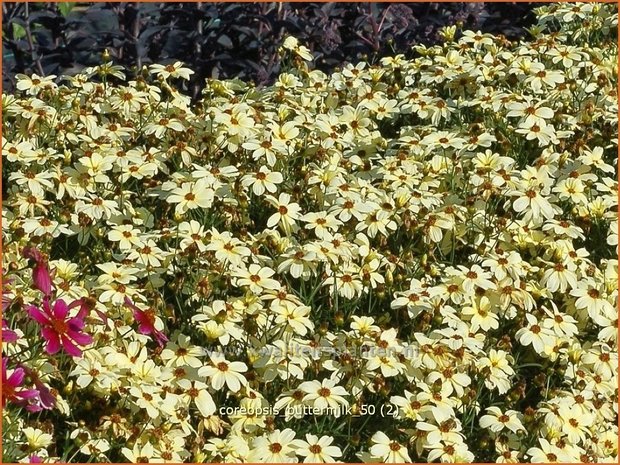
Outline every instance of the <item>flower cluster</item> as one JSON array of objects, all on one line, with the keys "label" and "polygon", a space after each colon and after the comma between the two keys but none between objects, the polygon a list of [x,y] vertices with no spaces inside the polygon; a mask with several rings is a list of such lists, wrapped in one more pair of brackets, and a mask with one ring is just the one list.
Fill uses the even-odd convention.
[{"label": "flower cluster", "polygon": [[617,60],[615,4],[565,4],[540,6],[532,41],[515,43],[492,35],[446,28],[442,45],[414,47],[414,58],[386,57],[377,65],[347,65],[330,76],[310,68],[311,53],[291,37],[282,46],[294,65],[269,88],[256,88],[240,81],[209,80],[201,98],[194,103],[174,87],[192,73],[180,63],[145,68],[136,80],[126,81],[122,69],[109,62],[55,84],[50,78],[21,76],[17,95],[3,95],[3,167],[9,177],[3,205],[3,389],[5,458],[15,461],[184,462],[617,462],[617,309]]}]

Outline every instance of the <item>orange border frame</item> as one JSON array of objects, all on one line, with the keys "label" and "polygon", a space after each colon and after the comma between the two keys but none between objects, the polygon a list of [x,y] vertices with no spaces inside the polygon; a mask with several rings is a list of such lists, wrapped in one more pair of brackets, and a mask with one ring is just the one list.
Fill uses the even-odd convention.
[{"label": "orange border frame", "polygon": [[[263,0],[251,1],[253,0],[222,0],[218,2],[201,2],[204,3],[300,3],[305,0],[292,0],[288,2],[267,2]],[[157,0],[138,0],[137,3],[200,3],[196,0],[168,0],[164,2]],[[620,10],[620,0],[604,0],[600,1],[592,0],[585,0],[577,3],[616,3]],[[620,75],[620,34],[618,34],[618,54],[617,71],[619,77]],[[13,3],[49,3],[42,0],[17,0]],[[546,1],[536,0],[531,3],[570,3],[567,0]],[[2,460],[2,423],[0,423],[0,465],[4,463]],[[395,3],[394,0],[374,0],[366,3]],[[418,1],[406,1],[402,3],[432,3],[428,0],[420,0]],[[620,106],[620,81],[617,85],[617,98]],[[620,221],[620,189],[618,195],[618,218]],[[348,3],[361,3],[354,0],[338,0],[339,2]],[[620,131],[618,137],[618,158],[620,162]],[[0,262],[2,259],[2,237],[0,234]],[[58,0],[50,3],[69,3],[69,0]],[[446,3],[455,3],[448,0],[438,0],[435,2]],[[616,304],[620,315],[620,298],[618,298]],[[326,0],[315,0],[316,3],[331,3]],[[480,3],[474,0],[464,0],[464,3]],[[500,0],[492,0],[486,3],[504,3]],[[526,3],[528,0],[515,0],[515,3]],[[618,321],[618,339],[620,339],[620,321]],[[110,3],[121,3],[121,0],[111,0]],[[77,462],[71,462],[80,465],[86,465],[88,464]],[[349,462],[358,465],[368,465],[368,464]],[[2,336],[0,331],[0,348],[2,343]],[[0,8],[0,23],[2,19],[2,11]],[[2,91],[2,83],[0,79],[0,94]],[[618,388],[620,391],[620,377],[618,380]],[[620,359],[618,365],[618,372],[620,372]],[[618,426],[620,430],[620,415],[618,421]],[[620,170],[617,181],[620,183]],[[617,230],[620,236],[620,223]],[[2,166],[2,160],[0,157],[0,170]],[[2,180],[0,177],[0,190],[2,186]],[[620,288],[620,274],[619,272],[618,280]],[[620,107],[617,114],[620,119]],[[620,267],[620,255],[617,261]],[[0,125],[0,137],[2,134],[2,129]],[[483,463],[476,463],[473,465],[483,465]],[[0,391],[3,386],[0,380]],[[0,73],[2,69],[2,65],[0,61]],[[2,408],[0,404],[0,415],[2,412]],[[460,465],[462,463],[457,461],[456,465]],[[0,45],[0,53],[2,50],[2,45]],[[620,444],[620,431],[618,439]],[[617,250],[620,250],[620,246],[617,246]],[[0,199],[0,206],[3,200]],[[2,112],[0,107],[0,117]],[[378,463],[370,465],[380,465]],[[559,464],[562,465],[571,465],[569,464]],[[172,462],[171,465],[177,465]],[[192,465],[199,465],[195,463]]]}]

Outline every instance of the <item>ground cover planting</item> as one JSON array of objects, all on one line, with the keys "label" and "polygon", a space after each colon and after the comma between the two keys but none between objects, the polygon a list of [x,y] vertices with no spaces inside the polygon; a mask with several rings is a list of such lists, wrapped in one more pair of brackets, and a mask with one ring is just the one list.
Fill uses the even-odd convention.
[{"label": "ground cover planting", "polygon": [[194,73],[181,62],[146,66],[135,79],[126,79],[123,68],[108,61],[56,83],[53,76],[18,75],[15,94],[3,94],[2,317],[3,461],[8,462],[614,462],[618,457],[617,402],[618,173],[617,168],[617,8],[615,4],[566,3],[539,6],[531,39],[518,40],[445,26],[439,46],[415,46],[410,55],[385,56],[379,65],[348,63],[330,75],[313,68],[311,51],[292,35],[282,42],[283,71],[274,84],[263,88],[238,80],[208,80],[198,100],[178,90]]}]

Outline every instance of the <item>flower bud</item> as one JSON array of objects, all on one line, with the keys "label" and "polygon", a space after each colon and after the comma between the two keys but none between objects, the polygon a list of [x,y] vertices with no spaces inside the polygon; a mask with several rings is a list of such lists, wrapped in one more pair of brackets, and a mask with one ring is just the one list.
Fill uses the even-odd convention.
[{"label": "flower bud", "polygon": [[319,328],[319,333],[321,336],[325,336],[328,332],[328,326],[326,322],[322,322]]},{"label": "flower bud", "polygon": [[69,394],[73,392],[75,386],[73,381],[71,380],[64,386],[63,391],[63,393],[68,395]]}]

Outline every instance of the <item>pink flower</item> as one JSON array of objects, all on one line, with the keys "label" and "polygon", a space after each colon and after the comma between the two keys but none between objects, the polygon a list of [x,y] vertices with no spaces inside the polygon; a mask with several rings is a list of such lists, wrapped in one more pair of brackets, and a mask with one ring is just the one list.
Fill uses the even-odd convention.
[{"label": "pink flower", "polygon": [[125,297],[125,303],[133,312],[135,320],[139,323],[138,332],[145,335],[153,335],[160,346],[162,346],[169,340],[163,332],[155,328],[155,314],[152,309],[142,310],[137,307],[128,297]]},{"label": "pink flower", "polygon": [[107,324],[109,320],[106,315],[95,307],[96,301],[86,298],[80,298],[72,303],[69,307],[71,309],[78,306],[80,307],[79,314],[84,314],[84,315],[88,314],[92,309],[98,315],[104,324]]},{"label": "pink flower", "polygon": [[[28,315],[43,326],[41,330],[43,338],[47,341],[46,350],[49,354],[55,354],[62,348],[69,354],[76,357],[81,357],[82,353],[78,346],[83,346],[89,344],[93,341],[92,337],[82,331],[84,326],[85,309],[81,308],[79,312],[75,317],[69,318],[68,314],[70,308],[61,298],[56,301],[51,309],[49,299],[45,297],[41,310],[35,306],[28,306]],[[70,306],[73,307],[82,302],[76,301]]]},{"label": "pink flower", "polygon": [[18,336],[16,332],[12,331],[8,326],[7,322],[3,317],[2,322],[2,341],[5,342],[15,342],[18,340]]},{"label": "pink flower", "polygon": [[26,258],[36,261],[33,270],[33,280],[35,288],[43,292],[46,297],[50,296],[52,292],[52,278],[47,261],[39,250],[33,247],[27,247],[23,249],[22,255]]},{"label": "pink flower", "polygon": [[56,403],[56,397],[52,394],[50,390],[41,380],[36,372],[25,366],[23,368],[25,373],[34,384],[37,392],[37,397],[30,402],[26,407],[27,410],[31,412],[38,412],[42,410],[49,410],[53,408]]},{"label": "pink flower", "polygon": [[31,389],[26,389],[20,388],[24,381],[25,375],[24,369],[19,367],[15,368],[9,377],[7,370],[8,357],[2,357],[2,407],[6,406],[7,400],[18,404],[22,404],[30,399],[37,397],[38,391]]}]

